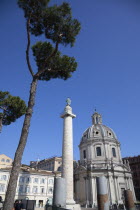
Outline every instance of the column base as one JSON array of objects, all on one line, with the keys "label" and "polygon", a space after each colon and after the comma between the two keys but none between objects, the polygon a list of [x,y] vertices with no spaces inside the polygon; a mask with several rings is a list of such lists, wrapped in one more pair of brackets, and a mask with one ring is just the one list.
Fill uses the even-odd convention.
[{"label": "column base", "polygon": [[69,199],[66,200],[66,205],[74,205],[75,203],[75,202],[72,198],[71,200]]},{"label": "column base", "polygon": [[71,210],[81,210],[81,206],[78,204],[66,204],[66,209]]}]

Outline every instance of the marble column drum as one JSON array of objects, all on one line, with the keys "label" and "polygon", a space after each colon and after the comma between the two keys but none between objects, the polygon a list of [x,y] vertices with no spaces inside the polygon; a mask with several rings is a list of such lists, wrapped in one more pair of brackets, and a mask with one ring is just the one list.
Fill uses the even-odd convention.
[{"label": "marble column drum", "polygon": [[69,100],[67,100],[67,104],[64,110],[64,111],[60,117],[64,119],[63,130],[63,143],[62,160],[62,177],[65,178],[66,182],[66,205],[70,205],[75,204],[73,192],[73,132],[72,123],[72,119],[76,117],[77,116],[72,113],[72,108],[71,108]]}]

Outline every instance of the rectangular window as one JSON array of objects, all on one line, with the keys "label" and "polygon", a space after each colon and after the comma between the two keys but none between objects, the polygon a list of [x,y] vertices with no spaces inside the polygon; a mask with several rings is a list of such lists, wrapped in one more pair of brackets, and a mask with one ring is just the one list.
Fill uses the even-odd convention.
[{"label": "rectangular window", "polygon": [[124,198],[124,194],[125,188],[121,188],[121,195],[122,201]]},{"label": "rectangular window", "polygon": [[23,183],[24,181],[24,177],[22,175],[19,180],[20,183]]},{"label": "rectangular window", "polygon": [[41,187],[41,191],[40,189],[41,194],[45,193],[45,188]]},{"label": "rectangular window", "polygon": [[86,150],[83,150],[83,158],[86,159]]},{"label": "rectangular window", "polygon": [[25,188],[25,193],[30,193],[30,188],[31,187],[27,186]]},{"label": "rectangular window", "polygon": [[38,192],[38,190],[37,186],[34,186],[33,189],[34,190],[31,192],[36,193]]},{"label": "rectangular window", "polygon": [[115,148],[112,148],[112,153],[113,157],[116,157],[116,152]]},{"label": "rectangular window", "polygon": [[137,173],[135,171],[133,174],[133,177],[137,177]]},{"label": "rectangular window", "polygon": [[101,147],[96,147],[96,152],[97,156],[101,156]]},{"label": "rectangular window", "polygon": [[2,175],[2,180],[6,181],[7,180],[7,176],[6,175]]},{"label": "rectangular window", "polygon": [[0,184],[0,192],[5,192],[5,185],[4,184]]},{"label": "rectangular window", "polygon": [[53,184],[53,179],[49,179],[49,184],[53,185],[51,184]]},{"label": "rectangular window", "polygon": [[43,177],[40,182],[41,184],[45,184],[45,179]]},{"label": "rectangular window", "polygon": [[23,193],[23,185],[20,185],[19,188],[18,192],[19,190],[19,193]]},{"label": "rectangular window", "polygon": [[26,183],[27,183],[31,182],[31,178],[30,177],[26,177]]},{"label": "rectangular window", "polygon": [[38,183],[38,178],[34,178],[34,183]]},{"label": "rectangular window", "polygon": [[48,190],[48,193],[51,194],[53,193],[53,188],[51,186]]},{"label": "rectangular window", "polygon": [[7,180],[7,176],[5,175],[1,175],[0,178],[0,180],[5,181]]}]

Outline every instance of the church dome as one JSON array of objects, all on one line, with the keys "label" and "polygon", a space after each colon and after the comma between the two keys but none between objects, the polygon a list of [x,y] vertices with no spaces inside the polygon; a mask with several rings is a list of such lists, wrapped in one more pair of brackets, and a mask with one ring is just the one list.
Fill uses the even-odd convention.
[{"label": "church dome", "polygon": [[80,160],[81,162],[85,162],[85,160],[88,162],[92,162],[92,164],[100,167],[101,162],[103,164],[108,163],[108,161],[115,161],[115,163],[122,163],[121,155],[120,150],[120,144],[114,131],[110,128],[102,124],[102,117],[99,113],[95,112],[92,116],[92,126],[87,129],[83,134],[82,137],[79,147],[80,151]]},{"label": "church dome", "polygon": [[111,140],[117,140],[117,137],[114,131],[110,128],[102,124],[102,117],[99,113],[95,112],[92,116],[92,121],[93,125],[86,130],[83,134],[81,141],[81,143],[83,143],[89,140],[103,139],[108,140],[106,139]]}]

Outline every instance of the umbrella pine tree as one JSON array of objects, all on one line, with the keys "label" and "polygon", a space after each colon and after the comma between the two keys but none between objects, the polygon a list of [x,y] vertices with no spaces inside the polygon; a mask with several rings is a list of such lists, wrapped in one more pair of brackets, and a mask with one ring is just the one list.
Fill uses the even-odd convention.
[{"label": "umbrella pine tree", "polygon": [[[49,6],[50,0],[18,0],[19,7],[23,10],[26,23],[27,38],[26,57],[27,65],[32,79],[30,89],[28,104],[23,125],[19,142],[15,155],[12,168],[6,195],[3,210],[11,210],[13,206],[14,199],[17,185],[17,181],[20,169],[22,157],[26,144],[34,105],[37,86],[38,81],[41,80],[48,81],[52,79],[59,78],[65,80],[71,77],[73,72],[76,71],[77,64],[74,57],[70,57],[62,54],[59,50],[59,45],[67,46],[69,45],[72,47],[80,30],[80,24],[78,20],[73,18],[72,15],[71,9],[68,3],[65,2],[60,5]],[[37,42],[32,48],[33,56],[35,60],[37,68],[34,71],[31,65],[30,60],[31,37],[34,36],[38,37],[43,34],[46,40]]]}]

